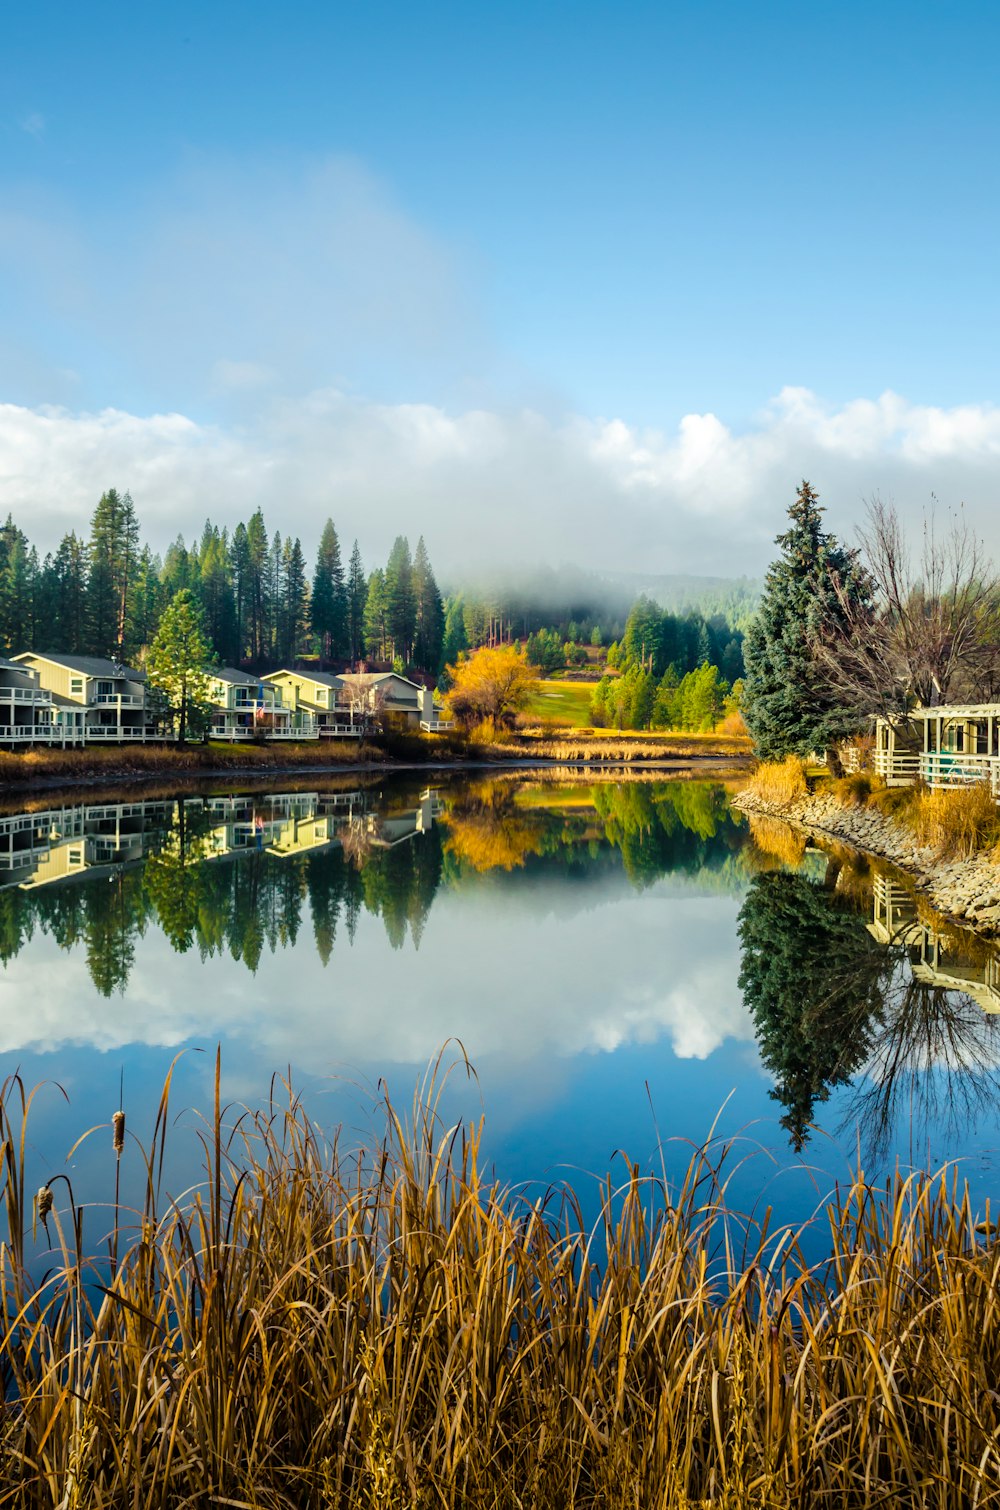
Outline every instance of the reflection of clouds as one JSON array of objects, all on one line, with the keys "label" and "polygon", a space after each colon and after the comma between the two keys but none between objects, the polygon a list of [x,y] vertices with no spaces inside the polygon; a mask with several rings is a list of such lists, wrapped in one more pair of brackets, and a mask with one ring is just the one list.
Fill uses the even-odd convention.
[{"label": "reflection of clouds", "polygon": [[340,933],[329,966],[323,969],[305,921],[297,949],[265,955],[255,976],[226,956],[202,961],[196,952],[176,956],[155,927],[136,943],[135,964],[125,998],[104,1000],[92,988],[80,948],[68,955],[40,935],[7,967],[0,990],[0,1051],[51,1050],[78,1044],[109,1051],[133,1044],[173,1048],[192,1038],[237,1040],[270,1067],[288,1063],[322,1074],[342,1064],[422,1064],[450,1037],[460,1038],[474,1061],[490,1058],[518,1064],[547,1056],[570,1056],[668,1040],[679,1058],[705,1058],[728,1038],[751,1041],[754,1031],[739,994],[735,899],[694,895],[666,884],[651,887],[641,895],[616,893],[600,905],[556,918],[539,895],[481,890],[439,894],[417,951],[388,949],[381,921],[362,915],[353,948]]}]

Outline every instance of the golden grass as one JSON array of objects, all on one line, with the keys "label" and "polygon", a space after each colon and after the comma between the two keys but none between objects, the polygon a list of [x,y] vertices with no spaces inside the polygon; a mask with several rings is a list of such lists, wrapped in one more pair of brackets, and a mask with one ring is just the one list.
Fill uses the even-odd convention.
[{"label": "golden grass", "polygon": [[22,752],[0,751],[0,785],[28,784],[54,778],[68,782],[175,772],[284,769],[300,765],[333,766],[385,759],[384,751],[376,745],[355,740],[329,740],[298,743],[289,740],[268,744],[210,742],[205,745],[188,745],[182,748],[167,745],[139,744],[132,746],[34,749]]},{"label": "golden grass", "polygon": [[995,849],[1000,839],[1000,814],[988,783],[977,784],[936,791],[923,789],[916,792],[913,800],[904,812],[918,842],[933,849],[943,858],[967,858],[981,851]]},{"label": "golden grass", "polygon": [[443,1127],[438,1114],[440,1085],[426,1084],[407,1122],[386,1103],[383,1138],[358,1152],[324,1141],[292,1096],[239,1120],[220,1105],[217,1060],[215,1103],[204,1129],[205,1184],[180,1205],[163,1198],[158,1185],[170,1112],[168,1076],[145,1159],[145,1198],[130,1235],[116,1228],[104,1259],[86,1259],[83,1213],[61,1175],[43,1188],[33,1218],[54,1248],[47,1265],[33,1261],[30,1100],[17,1076],[7,1081],[0,1106],[0,1147],[8,1240],[0,1252],[5,1407],[0,1423],[0,1504],[19,1510],[169,1510],[189,1506],[446,1508],[450,1510],[646,1510],[898,1507],[940,1510],[1000,1504],[1000,1244],[988,1208],[981,1223],[955,1174],[894,1176],[883,1189],[856,1175],[818,1217],[828,1261],[810,1263],[796,1233],[726,1211],[726,1176],[741,1151],[714,1144],[697,1151],[676,1186],[626,1165],[601,1185],[603,1216],[587,1233],[572,1191],[534,1198],[500,1187],[480,1166],[481,1126]]},{"label": "golden grass", "polygon": [[789,756],[780,762],[761,762],[754,770],[745,789],[755,798],[770,805],[788,806],[797,799],[807,794],[806,768],[804,762],[797,756]]}]

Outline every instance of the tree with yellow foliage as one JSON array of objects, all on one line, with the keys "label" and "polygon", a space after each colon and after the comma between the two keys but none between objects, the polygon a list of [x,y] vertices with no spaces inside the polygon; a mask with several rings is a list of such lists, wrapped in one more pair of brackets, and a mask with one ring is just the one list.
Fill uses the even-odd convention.
[{"label": "tree with yellow foliage", "polygon": [[515,716],[538,685],[524,654],[507,645],[493,648],[483,647],[446,668],[452,685],[446,699],[453,717],[467,727],[489,720],[494,728],[512,726]]}]

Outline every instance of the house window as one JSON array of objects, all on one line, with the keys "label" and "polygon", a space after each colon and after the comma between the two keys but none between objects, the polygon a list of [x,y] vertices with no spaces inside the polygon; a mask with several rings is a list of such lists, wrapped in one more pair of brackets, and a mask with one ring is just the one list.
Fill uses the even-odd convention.
[{"label": "house window", "polygon": [[84,679],[81,677],[71,677],[70,682],[70,691],[72,695],[82,695],[84,688]]},{"label": "house window", "polygon": [[327,691],[318,688],[316,695],[317,704],[326,706],[327,701]]}]

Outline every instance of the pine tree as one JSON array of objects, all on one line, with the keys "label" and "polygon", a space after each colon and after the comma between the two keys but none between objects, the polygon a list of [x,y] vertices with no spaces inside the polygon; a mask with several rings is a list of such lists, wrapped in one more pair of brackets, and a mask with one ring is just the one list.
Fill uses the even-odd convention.
[{"label": "pine tree", "polygon": [[388,621],[388,600],[384,573],[379,567],[372,572],[369,582],[364,613],[364,640],[366,653],[373,658],[380,660],[386,660],[389,636]]},{"label": "pine tree", "polygon": [[441,660],[445,665],[452,664],[457,661],[459,654],[467,650],[469,646],[464,617],[464,605],[461,593],[447,599]]},{"label": "pine tree", "polygon": [[405,537],[397,536],[390,553],[384,576],[385,584],[387,628],[393,657],[400,656],[405,663],[412,662],[417,616],[417,606],[414,586],[413,567],[409,545]]},{"label": "pine tree", "polygon": [[246,651],[251,615],[251,573],[250,550],[247,527],[241,521],[235,527],[229,549],[229,557],[233,584],[235,624],[234,633],[235,654],[233,658],[237,664],[242,660]]},{"label": "pine tree", "polygon": [[418,541],[413,566],[413,582],[416,605],[416,624],[413,657],[418,666],[436,677],[441,670],[444,635],[444,615],[441,597],[428,556],[422,535]]},{"label": "pine tree", "polygon": [[182,744],[192,727],[202,728],[207,726],[210,677],[207,670],[212,658],[211,648],[205,634],[201,607],[189,589],[182,589],[174,597],[164,612],[156,637],[150,649],[147,666],[150,686],[162,694],[171,712],[177,719],[178,739]]},{"label": "pine tree", "polygon": [[759,610],[747,633],[743,646],[746,669],[743,707],[748,729],[761,756],[768,760],[830,749],[857,730],[849,712],[840,706],[827,689],[811,648],[817,635],[842,619],[836,589],[861,604],[870,594],[869,582],[855,551],[842,548],[821,526],[822,511],[812,487],[804,480],[789,511],[792,527],[776,539],[782,553],[769,569]]},{"label": "pine tree", "polygon": [[320,655],[326,658],[341,658],[349,651],[348,618],[348,595],[337,532],[332,521],[327,519],[319,543],[311,597],[311,628],[319,643]]},{"label": "pine tree", "polygon": [[284,544],[282,554],[282,597],[280,621],[281,635],[278,657],[281,663],[294,663],[305,635],[308,618],[308,588],[305,559],[299,538],[293,540],[289,537]]},{"label": "pine tree", "polygon": [[353,662],[357,661],[363,653],[364,645],[364,619],[368,587],[357,539],[353,545],[349,568],[347,587],[347,634],[349,659]]},{"label": "pine tree", "polygon": [[267,626],[267,590],[268,540],[262,513],[259,508],[251,518],[246,528],[247,566],[247,619],[246,642],[249,655],[254,662],[259,662],[265,653]]},{"label": "pine tree", "polygon": [[100,499],[93,515],[89,545],[88,602],[88,635],[92,652],[101,655],[111,655],[123,662],[131,650],[131,622],[136,571],[139,555],[139,527],[130,493],[119,495],[116,489],[109,489]]},{"label": "pine tree", "polygon": [[63,538],[54,556],[47,558],[43,571],[45,582],[45,620],[38,647],[78,655],[85,651],[87,642],[87,552],[85,543],[72,531]]}]

